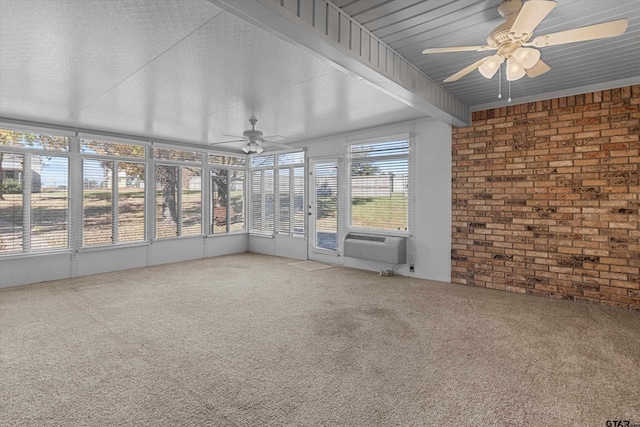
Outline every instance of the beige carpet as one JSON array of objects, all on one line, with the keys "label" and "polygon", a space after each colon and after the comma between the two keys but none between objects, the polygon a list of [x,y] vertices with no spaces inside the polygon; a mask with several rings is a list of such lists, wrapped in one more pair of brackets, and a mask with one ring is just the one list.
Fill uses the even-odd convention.
[{"label": "beige carpet", "polygon": [[288,263],[288,265],[298,268],[308,272],[316,271],[326,269],[332,268],[332,265],[325,264],[313,261],[300,261],[296,262]]},{"label": "beige carpet", "polygon": [[83,425],[200,426],[605,426],[607,420],[626,420],[640,424],[640,313],[496,291],[412,279],[338,267],[312,273],[287,266],[289,259],[250,254],[244,254],[45,283],[0,291],[0,426],[78,426]]}]

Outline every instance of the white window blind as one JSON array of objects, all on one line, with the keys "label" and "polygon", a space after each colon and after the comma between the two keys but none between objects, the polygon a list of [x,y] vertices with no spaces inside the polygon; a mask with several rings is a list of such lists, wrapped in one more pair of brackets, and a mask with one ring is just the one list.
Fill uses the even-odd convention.
[{"label": "white window blind", "polygon": [[[80,149],[83,159],[83,223],[82,234],[83,246],[137,242],[146,240],[145,229],[146,220],[145,211],[145,196],[147,163],[144,161],[146,150],[144,146],[135,144],[94,139],[80,139]],[[122,159],[131,157],[132,161]]]},{"label": "white window blind", "polygon": [[279,196],[279,211],[278,232],[287,234],[291,232],[291,225],[292,223],[291,219],[292,195],[290,191],[291,187],[290,176],[291,178],[291,171],[288,167],[283,169],[279,169],[279,186],[278,190]]},{"label": "white window blind", "polygon": [[82,234],[83,246],[88,246],[106,244],[111,244],[113,240],[113,202],[112,198],[113,178],[112,180],[113,172],[114,162],[110,161],[93,159],[83,159],[83,221]]},{"label": "white window blind", "polygon": [[193,167],[166,165],[156,165],[156,238],[160,239],[186,235],[202,234],[202,194],[201,187],[202,169]]},{"label": "white window blind", "polygon": [[118,175],[117,179],[118,195],[118,242],[132,242],[145,240],[145,164],[141,163],[127,162],[118,162]]},{"label": "white window blind", "polygon": [[23,166],[23,155],[4,152],[0,152],[0,186],[3,199],[0,203],[0,254],[5,254],[22,252],[23,248],[23,226],[24,222],[23,213],[23,192],[22,188]]},{"label": "white window blind", "polygon": [[381,230],[406,231],[409,227],[408,221],[409,213],[408,205],[409,195],[409,139],[401,139],[389,141],[350,145],[350,223],[351,227]]},{"label": "white window blind", "polygon": [[304,166],[282,168],[279,169],[278,192],[279,207],[278,216],[278,232],[283,234],[298,235],[304,234]]},{"label": "white window blind", "polygon": [[69,203],[68,192],[68,157],[31,155],[31,166],[30,198],[31,206],[31,232],[30,243],[32,251],[68,248],[68,240]]},{"label": "white window blind", "polygon": [[265,170],[253,170],[251,173],[251,211],[250,230],[251,232],[272,234],[274,232],[275,216],[275,209],[274,188],[275,182],[273,169],[267,169]]},{"label": "white window blind", "polygon": [[181,235],[197,235],[202,234],[202,168],[188,167],[182,167],[181,182],[181,191],[180,204],[182,223],[182,231]]}]

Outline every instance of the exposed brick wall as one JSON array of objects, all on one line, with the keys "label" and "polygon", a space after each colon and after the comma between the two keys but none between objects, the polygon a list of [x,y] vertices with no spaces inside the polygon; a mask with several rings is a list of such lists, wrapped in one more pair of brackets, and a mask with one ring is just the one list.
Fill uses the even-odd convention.
[{"label": "exposed brick wall", "polygon": [[471,127],[453,129],[452,282],[457,283],[640,310],[640,85],[476,112]]}]

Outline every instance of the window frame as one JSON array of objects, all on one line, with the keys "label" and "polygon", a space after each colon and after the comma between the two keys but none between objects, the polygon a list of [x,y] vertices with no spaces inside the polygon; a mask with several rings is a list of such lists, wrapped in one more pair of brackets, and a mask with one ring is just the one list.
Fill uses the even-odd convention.
[{"label": "window frame", "polygon": [[[80,190],[81,194],[79,228],[79,249],[86,250],[116,246],[124,246],[137,245],[149,242],[148,225],[149,208],[148,203],[148,187],[150,162],[147,156],[147,144],[121,139],[114,139],[106,137],[101,138],[97,135],[78,135],[77,151],[80,161]],[[85,245],[84,210],[85,206],[84,187],[84,172],[85,160],[104,161],[109,161],[113,163],[111,178],[111,224],[112,234],[110,243],[101,243]],[[120,199],[118,181],[120,163],[136,163],[144,165],[144,215],[143,238],[139,240],[129,240],[120,242],[118,238],[119,234],[119,203]],[[105,143],[129,145],[140,147],[144,150],[145,156],[139,157],[81,152],[82,141],[90,139]]]},{"label": "window frame", "polygon": [[[389,236],[411,237],[414,227],[414,202],[415,198],[414,183],[414,136],[409,132],[404,133],[398,133],[384,136],[353,140],[345,143],[347,161],[344,192],[346,197],[345,203],[344,216],[346,224],[346,233],[351,232],[356,232]],[[407,159],[407,230],[397,230],[372,227],[360,227],[352,225],[352,203],[353,199],[352,192],[352,175],[351,170],[354,159],[360,158],[352,155],[351,150],[353,146],[371,144],[383,144],[398,141],[406,141],[408,145],[406,154],[393,154],[372,158],[375,160],[390,160]]]},{"label": "window frame", "polygon": [[[17,145],[0,145],[0,152],[4,154],[22,156],[22,191],[21,195],[22,201],[21,209],[22,227],[20,240],[21,250],[1,253],[0,258],[37,255],[51,253],[67,252],[72,249],[73,241],[72,226],[73,222],[72,207],[72,198],[71,153],[72,135],[68,132],[51,130],[43,128],[26,128],[8,125],[0,122],[0,130],[34,134],[66,139],[66,150],[45,149],[41,146]],[[60,247],[41,249],[33,247],[32,242],[33,225],[32,186],[32,173],[25,174],[25,166],[29,167],[30,172],[33,171],[32,160],[33,156],[42,157],[58,157],[67,159],[67,168],[66,172],[67,184],[66,209],[66,246]],[[30,185],[23,185],[26,181]]]},{"label": "window frame", "polygon": [[[208,209],[209,213],[207,221],[207,236],[212,237],[223,236],[235,234],[246,234],[249,226],[249,203],[248,189],[250,172],[248,168],[249,158],[238,155],[211,153],[207,153],[207,159],[208,165],[207,170],[209,181],[208,201],[210,204]],[[226,227],[227,231],[223,232],[214,233],[214,216],[213,195],[214,190],[212,170],[225,170],[228,172],[227,181],[229,180],[229,173],[234,172],[241,172],[244,174],[242,191],[243,191],[243,228],[240,230],[231,230],[232,218],[227,213]],[[211,157],[232,157],[246,160],[242,164],[225,164],[215,163],[211,161]],[[229,205],[230,201],[230,192],[228,195],[227,208]]]}]

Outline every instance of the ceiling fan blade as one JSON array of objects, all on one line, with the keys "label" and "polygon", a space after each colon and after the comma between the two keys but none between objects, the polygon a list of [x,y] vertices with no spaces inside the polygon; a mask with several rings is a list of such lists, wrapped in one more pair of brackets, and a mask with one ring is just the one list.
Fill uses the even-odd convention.
[{"label": "ceiling fan blade", "polygon": [[262,142],[276,147],[277,147],[285,149],[291,149],[295,147],[290,146],[290,145],[277,142],[270,140],[264,139],[263,137]]},{"label": "ceiling fan blade", "polygon": [[543,0],[528,0],[522,7],[511,28],[510,33],[519,38],[525,36],[525,40],[532,34],[534,30],[551,11],[556,6],[556,2]]},{"label": "ceiling fan blade", "polygon": [[244,137],[239,135],[225,134],[221,134],[224,136],[235,138],[244,138]]},{"label": "ceiling fan blade", "polygon": [[487,45],[482,46],[463,46],[455,47],[433,48],[427,48],[422,51],[423,54],[438,53],[462,52],[467,51],[483,51],[495,49]]},{"label": "ceiling fan blade", "polygon": [[456,81],[461,78],[473,71],[479,67],[492,56],[488,56],[477,61],[456,73],[455,73],[443,81],[447,83]]},{"label": "ceiling fan blade", "polygon": [[273,139],[277,140],[282,141],[286,140],[286,138],[280,135],[270,135],[268,136],[263,136],[262,139],[265,140],[273,140]]},{"label": "ceiling fan blade", "polygon": [[541,60],[539,60],[534,66],[524,70],[529,78],[533,78],[541,75],[547,72],[551,69],[548,65]]},{"label": "ceiling fan blade", "polygon": [[245,139],[238,139],[236,140],[221,141],[217,142],[209,143],[209,145],[214,145],[230,143],[239,142],[244,142],[248,141]]},{"label": "ceiling fan blade", "polygon": [[628,26],[628,19],[622,19],[614,21],[583,27],[536,37],[531,44],[537,47],[542,47],[577,42],[617,36],[623,34],[626,30]]}]

